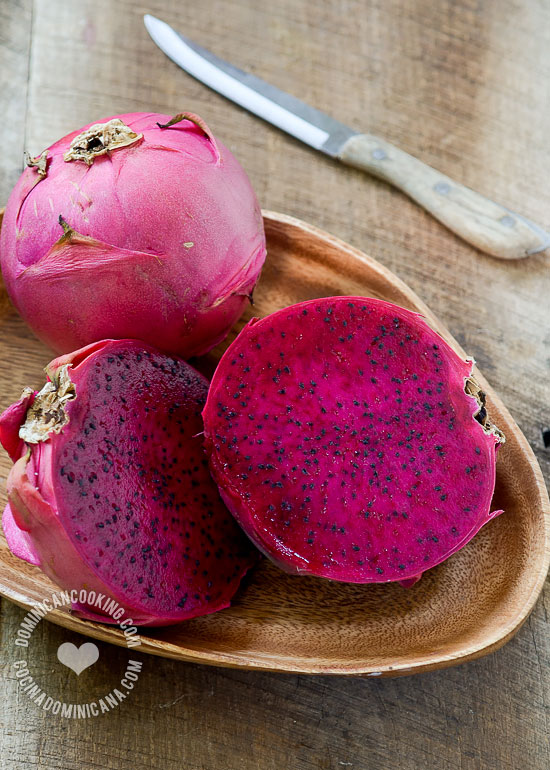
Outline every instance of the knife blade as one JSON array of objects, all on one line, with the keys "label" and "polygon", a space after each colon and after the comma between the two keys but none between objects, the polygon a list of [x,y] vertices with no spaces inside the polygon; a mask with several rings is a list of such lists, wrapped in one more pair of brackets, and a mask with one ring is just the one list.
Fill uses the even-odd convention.
[{"label": "knife blade", "polygon": [[241,70],[179,33],[163,21],[147,13],[143,19],[148,33],[160,49],[179,66],[198,80],[237,104],[310,146],[348,165],[356,167],[388,182],[403,191],[461,238],[483,251],[496,257],[514,259],[537,253],[550,246],[550,235],[535,223],[457,182],[381,138],[356,131],[254,75]]}]

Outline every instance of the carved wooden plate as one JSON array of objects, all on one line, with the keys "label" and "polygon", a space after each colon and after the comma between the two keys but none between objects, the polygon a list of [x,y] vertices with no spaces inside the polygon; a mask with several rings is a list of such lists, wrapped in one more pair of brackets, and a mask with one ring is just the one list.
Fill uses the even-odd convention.
[{"label": "carved wooden plate", "polygon": [[[504,644],[525,621],[542,588],[550,560],[550,504],[538,464],[521,431],[478,371],[476,376],[488,394],[489,411],[508,439],[499,453],[494,508],[503,508],[505,513],[488,524],[464,549],[424,575],[418,584],[406,590],[396,584],[358,586],[335,583],[319,579],[287,575],[265,560],[247,577],[231,609],[162,629],[143,629],[141,650],[157,655],[215,665],[288,672],[378,676],[404,674],[445,667],[482,656]],[[324,232],[288,216],[264,212],[269,256],[255,295],[255,305],[240,322],[230,340],[252,314],[262,316],[297,301],[336,294],[377,296],[422,313],[461,355],[465,353],[426,306],[403,282],[374,260]],[[33,337],[11,307],[4,290],[0,288],[0,405],[2,409],[17,398],[25,385],[40,385],[43,381],[42,368],[53,356]],[[0,540],[0,594],[26,608],[50,596],[55,587],[39,570],[12,556],[2,536]],[[124,646],[124,637],[118,629],[76,618],[67,611],[58,610],[48,615],[50,621],[95,638]],[[198,364],[207,373],[212,371],[227,342]],[[2,480],[6,477],[10,463],[4,451],[0,458]],[[5,491],[1,491],[0,505],[5,502]]]}]

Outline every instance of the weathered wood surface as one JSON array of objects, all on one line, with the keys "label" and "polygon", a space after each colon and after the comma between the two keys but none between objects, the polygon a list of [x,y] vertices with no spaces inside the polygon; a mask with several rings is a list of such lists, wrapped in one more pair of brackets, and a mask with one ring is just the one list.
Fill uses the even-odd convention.
[{"label": "weathered wood surface", "polygon": [[[505,447],[499,454],[492,508],[507,512],[483,528],[467,546],[435,569],[429,570],[416,585],[405,590],[397,584],[354,585],[287,574],[265,559],[250,572],[229,609],[165,628],[141,630],[141,651],[190,662],[285,673],[390,676],[430,671],[478,658],[508,641],[528,617],[545,583],[550,559],[550,503],[542,475],[530,447],[496,393],[476,369],[475,376],[486,395],[489,417],[506,435]],[[263,211],[268,255],[254,294],[254,307],[248,307],[225,341],[195,363],[210,375],[230,342],[254,314],[262,317],[302,300],[335,293],[380,298],[423,314],[429,324],[443,335],[463,359],[467,355],[418,296],[381,263],[307,223],[284,214]],[[42,383],[44,361],[51,357],[46,347],[30,340],[30,333],[11,305],[0,296],[0,391],[6,404],[16,399],[27,383]],[[0,595],[27,607],[50,598],[55,587],[42,571],[13,556],[0,534]],[[122,629],[76,618],[68,606],[48,616],[50,621],[100,640],[126,646]],[[15,375],[7,373],[24,338],[24,356]],[[11,461],[5,454],[0,455],[0,474],[9,472]]]},{"label": "weathered wood surface", "polygon": [[[2,131],[0,198],[5,200],[20,168],[23,146],[35,154],[69,129],[111,113],[139,110],[175,112],[189,107],[202,114],[243,162],[265,207],[293,214],[323,227],[376,257],[403,278],[428,304],[477,361],[529,439],[549,482],[550,454],[543,449],[540,430],[549,424],[550,327],[547,308],[550,289],[549,253],[518,262],[500,262],[470,249],[399,193],[384,184],[324,159],[194,82],[154,48],[141,24],[144,11],[160,16],[226,58],[359,128],[380,135],[470,186],[550,228],[550,194],[547,183],[550,165],[545,116],[550,95],[549,8],[545,3],[517,4],[509,0],[414,1],[286,0],[276,3],[229,0],[189,4],[160,0],[144,5],[104,0],[4,0],[0,7]],[[549,766],[550,640],[548,616],[550,592],[547,588],[527,624],[506,647],[485,659],[450,670],[396,680],[341,680],[218,670],[146,657],[138,687],[118,710],[88,721],[66,720],[41,711],[19,692],[11,662],[18,658],[12,642],[23,613],[8,602],[2,601],[3,696],[1,705],[4,761],[7,768],[119,768],[148,767],[204,769],[354,768],[456,770],[545,770]],[[32,643],[32,654],[44,688],[66,695],[75,687],[73,673],[60,671],[55,652],[61,642],[86,639],[41,622]],[[100,662],[79,676],[76,693],[101,693],[127,659],[127,652],[102,644]]]}]

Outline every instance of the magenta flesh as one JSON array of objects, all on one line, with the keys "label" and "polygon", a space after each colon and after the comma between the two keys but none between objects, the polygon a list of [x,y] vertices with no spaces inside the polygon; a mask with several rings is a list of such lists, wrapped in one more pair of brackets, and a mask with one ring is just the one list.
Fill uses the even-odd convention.
[{"label": "magenta flesh", "polygon": [[[137,624],[162,625],[213,612],[228,606],[245,572],[257,560],[255,551],[227,511],[210,476],[202,444],[202,411],[209,385],[204,377],[180,359],[166,356],[138,341],[101,342],[52,362],[46,371],[58,388],[62,371],[66,371],[77,393],[62,408],[68,420],[59,433],[49,432],[45,441],[25,443],[15,438],[32,399],[28,395],[0,417],[0,438],[16,462],[8,480],[9,504],[3,520],[7,541],[16,555],[40,566],[48,576],[66,590],[86,588],[116,598]],[[84,616],[92,617],[98,608],[76,607]]]},{"label": "magenta flesh", "polygon": [[497,446],[505,439],[487,420],[483,394],[477,398],[465,392],[473,364],[460,358],[421,316],[386,302],[358,297],[339,297],[307,301],[249,323],[226,352],[214,376],[203,416],[211,470],[226,503],[253,542],[282,569],[355,583],[401,581],[412,584],[414,579],[464,546],[487,521],[501,511],[491,512]]}]

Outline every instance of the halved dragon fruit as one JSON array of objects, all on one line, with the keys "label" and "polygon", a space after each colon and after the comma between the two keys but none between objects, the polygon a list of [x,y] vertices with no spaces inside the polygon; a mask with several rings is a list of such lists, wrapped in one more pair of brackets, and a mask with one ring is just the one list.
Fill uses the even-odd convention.
[{"label": "halved dragon fruit", "polygon": [[203,416],[211,471],[230,510],[254,543],[286,571],[357,583],[399,581],[408,584],[467,544],[481,526],[502,511],[490,511],[495,482],[496,450],[505,437],[488,419],[484,395],[472,376],[473,361],[463,361],[421,316],[384,301],[358,297],[331,297],[300,303],[259,320],[254,318],[226,351],[213,378]]},{"label": "halved dragon fruit", "polygon": [[[167,625],[227,607],[247,569],[256,561],[256,553],[223,504],[208,471],[201,438],[201,415],[209,382],[184,361],[165,355],[138,341],[101,341],[53,361],[46,369],[49,380],[38,394],[26,388],[21,399],[0,416],[0,441],[15,463],[8,477],[9,503],[3,515],[3,528],[12,553],[39,567],[64,590],[85,589],[117,599],[137,625]],[[112,619],[94,607],[77,605],[72,608],[85,617],[111,623]]]}]

